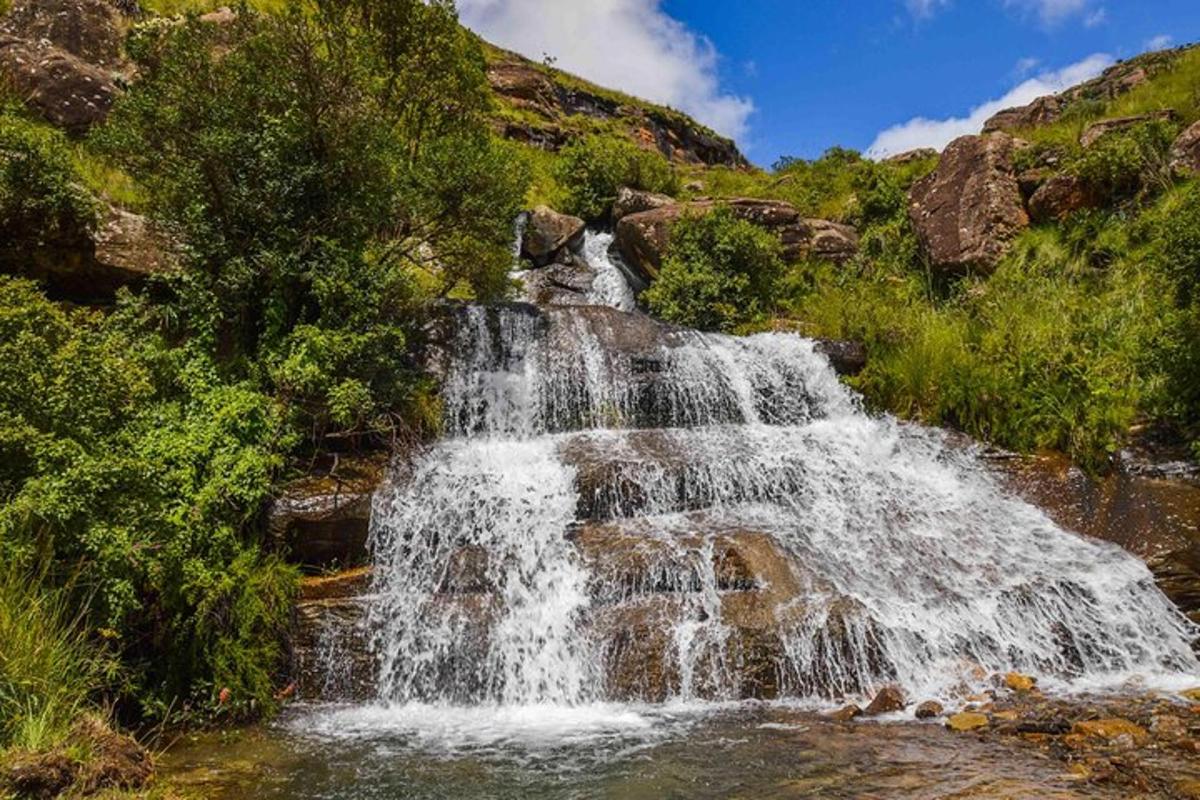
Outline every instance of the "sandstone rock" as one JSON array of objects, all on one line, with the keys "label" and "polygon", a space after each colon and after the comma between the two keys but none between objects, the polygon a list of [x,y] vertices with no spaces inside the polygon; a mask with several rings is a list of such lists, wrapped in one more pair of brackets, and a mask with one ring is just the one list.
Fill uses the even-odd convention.
[{"label": "sandstone rock", "polygon": [[366,593],[373,572],[369,566],[336,573],[305,577],[301,580],[300,591],[300,602],[347,599]]},{"label": "sandstone rock", "polygon": [[888,156],[882,160],[886,163],[901,165],[933,158],[937,158],[939,154],[937,150],[932,148],[919,148]]},{"label": "sandstone rock", "polygon": [[1063,220],[1071,214],[1082,209],[1099,207],[1103,202],[1081,179],[1072,175],[1063,174],[1051,177],[1032,194],[1029,201],[1029,214],[1033,221],[1040,223]]},{"label": "sandstone rock", "polygon": [[868,716],[875,716],[902,710],[906,707],[904,694],[898,687],[888,686],[881,689],[875,696],[864,712]]},{"label": "sandstone rock", "polygon": [[126,25],[119,10],[105,0],[17,0],[0,23],[0,32],[29,42],[41,42],[60,49],[90,64],[113,69],[123,64],[121,49]]},{"label": "sandstone rock", "polygon": [[582,247],[586,231],[586,224],[582,219],[559,213],[545,206],[539,206],[530,213],[522,242],[521,257],[528,258],[537,267],[543,267],[549,264],[562,261],[572,253],[578,253]]},{"label": "sandstone rock", "polygon": [[982,729],[988,727],[990,723],[988,718],[985,714],[974,712],[960,712],[950,716],[946,722],[946,727],[956,732],[967,732]]},{"label": "sandstone rock", "polygon": [[851,704],[829,714],[829,718],[839,722],[848,722],[863,715],[863,709],[857,705]]},{"label": "sandstone rock", "polygon": [[910,216],[923,250],[934,269],[944,273],[978,272],[986,274],[991,272],[1008,249],[1009,241],[1029,224],[1013,169],[1012,158],[1017,142],[1005,133],[983,136],[966,136],[953,141],[945,150],[937,168],[933,173],[915,184],[910,192]]},{"label": "sandstone rock", "polygon": [[1186,174],[1195,173],[1200,173],[1200,122],[1196,122],[1183,131],[1173,144],[1170,154],[1172,168],[1178,172]]},{"label": "sandstone rock", "polygon": [[932,701],[926,701],[918,705],[914,713],[917,719],[929,719],[942,716],[944,712],[944,708],[940,702]]},{"label": "sandstone rock", "polygon": [[616,228],[615,245],[625,263],[635,274],[635,283],[649,285],[657,276],[668,245],[672,226],[683,214],[706,214],[719,205],[728,206],[736,217],[750,222],[779,236],[785,260],[793,262],[808,255],[841,263],[851,258],[858,252],[858,235],[853,227],[824,220],[802,218],[797,210],[787,202],[742,198],[727,201],[699,200],[665,206],[626,216],[619,221]]},{"label": "sandstone rock", "polygon": [[1180,693],[1182,697],[1194,703],[1200,703],[1200,687],[1189,689]]},{"label": "sandstone rock", "polygon": [[1030,692],[1036,687],[1036,679],[1030,676],[1014,672],[1010,672],[1005,675],[1003,679],[1005,687],[1014,692]]},{"label": "sandstone rock", "polygon": [[983,127],[983,133],[993,133],[1050,124],[1056,121],[1061,115],[1064,104],[1062,99],[1052,94],[1038,98],[1024,106],[1002,110],[987,120]]},{"label": "sandstone rock", "polygon": [[0,80],[7,80],[17,94],[35,111],[48,121],[73,133],[82,133],[95,124],[104,120],[119,92],[117,86],[107,71],[48,43],[25,40],[0,33]]},{"label": "sandstone rock", "polygon": [[614,223],[629,215],[664,207],[677,202],[668,195],[637,190],[626,187],[620,187],[612,211],[612,219]]},{"label": "sandstone rock", "polygon": [[366,557],[366,546],[373,493],[384,478],[387,460],[383,453],[368,456],[341,458],[332,472],[324,471],[287,484],[272,505],[268,519],[268,538],[272,546],[283,553],[293,562],[312,569],[322,569],[334,566],[345,568],[364,564]]},{"label": "sandstone rock", "polygon": [[1110,718],[1076,722],[1071,730],[1073,734],[1113,744],[1123,744],[1127,746],[1140,746],[1148,742],[1150,738],[1148,732],[1140,726],[1128,720],[1119,718]]},{"label": "sandstone rock", "polygon": [[1125,130],[1147,122],[1160,121],[1173,121],[1178,119],[1178,114],[1173,110],[1168,109],[1152,113],[1102,120],[1087,126],[1080,137],[1080,144],[1085,148],[1092,146],[1103,137],[1111,133]]}]

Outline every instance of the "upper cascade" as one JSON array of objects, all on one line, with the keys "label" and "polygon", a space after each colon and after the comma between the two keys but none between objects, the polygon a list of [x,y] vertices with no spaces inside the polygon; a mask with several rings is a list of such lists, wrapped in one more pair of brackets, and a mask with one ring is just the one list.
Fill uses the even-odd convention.
[{"label": "upper cascade", "polygon": [[[1198,633],[1158,590],[1146,566],[1120,549],[1062,530],[1038,510],[1004,492],[968,448],[951,445],[942,432],[867,414],[811,341],[789,333],[738,337],[696,333],[602,305],[515,305],[461,308],[447,354],[444,406],[446,437],[377,494],[371,532],[376,567],[369,619],[379,667],[379,702],[505,705],[788,697],[821,702],[897,684],[911,696],[961,698],[992,672],[1029,671],[1064,689],[1115,686],[1133,676],[1166,683],[1200,670],[1192,645]],[[598,248],[586,251],[593,274],[606,270]],[[617,283],[590,297],[628,298]]]}]

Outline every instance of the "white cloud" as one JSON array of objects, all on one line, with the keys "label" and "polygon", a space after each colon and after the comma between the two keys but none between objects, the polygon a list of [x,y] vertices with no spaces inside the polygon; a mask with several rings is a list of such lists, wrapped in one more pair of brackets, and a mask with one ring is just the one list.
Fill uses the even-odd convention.
[{"label": "white cloud", "polygon": [[940,150],[957,137],[980,132],[985,121],[1000,110],[1026,104],[1039,97],[1056,93],[1094,77],[1114,61],[1107,54],[1096,54],[1056,71],[1044,72],[1019,84],[1001,97],[973,107],[965,116],[942,119],[930,119],[918,117],[880,132],[867,150],[869,157],[880,158],[918,148],[931,147]]},{"label": "white cloud", "polygon": [[1162,34],[1154,37],[1146,42],[1146,48],[1149,50],[1160,50],[1168,48],[1172,45],[1174,40],[1171,35]]},{"label": "white cloud", "polygon": [[904,0],[909,11],[914,17],[921,18],[925,18],[930,17],[939,10],[949,5],[950,0]]},{"label": "white cloud", "polygon": [[1044,24],[1054,25],[1072,16],[1091,10],[1093,0],[1005,0],[1005,4],[1028,13],[1036,14]]},{"label": "white cloud", "polygon": [[1107,10],[1102,7],[1087,15],[1084,20],[1084,26],[1089,29],[1098,27],[1108,21],[1108,17]]},{"label": "white cloud", "polygon": [[463,23],[493,43],[539,60],[546,54],[556,58],[555,66],[602,85],[679,109],[725,135],[738,139],[748,132],[748,119],[755,109],[752,100],[722,91],[717,75],[719,55],[712,43],[662,11],[658,0],[458,0],[458,10]]},{"label": "white cloud", "polygon": [[1018,60],[1013,71],[1014,76],[1018,79],[1022,79],[1031,74],[1040,64],[1040,59],[1033,57],[1026,57]]}]

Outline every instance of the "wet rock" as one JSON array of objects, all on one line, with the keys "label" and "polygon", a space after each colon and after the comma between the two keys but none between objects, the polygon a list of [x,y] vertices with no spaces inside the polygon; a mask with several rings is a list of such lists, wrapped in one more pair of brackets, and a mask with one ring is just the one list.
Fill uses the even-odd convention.
[{"label": "wet rock", "polygon": [[300,590],[300,602],[348,599],[364,594],[369,588],[372,571],[369,566],[335,573],[304,577],[301,581]]},{"label": "wet rock", "polygon": [[471,594],[491,592],[495,589],[488,572],[489,562],[488,552],[482,547],[473,545],[459,548],[452,553],[439,583],[437,592],[447,594]]},{"label": "wet rock", "polygon": [[904,694],[898,687],[888,686],[881,689],[875,696],[865,710],[865,716],[876,716],[903,710],[906,705]]},{"label": "wet rock", "polygon": [[797,210],[787,202],[744,198],[736,198],[725,201],[700,200],[663,206],[623,217],[617,224],[614,244],[627,265],[636,273],[635,283],[648,285],[656,278],[669,243],[670,231],[676,221],[685,214],[705,214],[720,205],[729,207],[737,218],[748,221],[779,236],[785,260],[793,262],[807,256],[829,260],[840,263],[852,258],[858,251],[858,235],[853,227],[824,220],[802,218]]},{"label": "wet rock", "polygon": [[627,187],[620,187],[612,211],[611,219],[614,224],[628,215],[652,210],[675,204],[676,200],[668,195],[632,189]]},{"label": "wet rock", "polygon": [[909,213],[923,251],[933,267],[943,273],[976,272],[989,275],[1007,251],[1010,241],[1030,223],[1012,165],[1016,141],[1005,133],[960,137],[947,146],[935,171],[911,188]]},{"label": "wet rock", "polygon": [[1189,689],[1180,693],[1182,697],[1194,703],[1200,703],[1200,687]]},{"label": "wet rock", "polygon": [[1173,169],[1182,174],[1200,173],[1200,122],[1196,122],[1183,131],[1173,144],[1170,153],[1171,165]]},{"label": "wet rock", "polygon": [[47,42],[27,40],[0,33],[0,80],[6,80],[29,107],[49,122],[72,133],[81,134],[105,119],[119,93],[117,85],[109,72]]},{"label": "wet rock", "polygon": [[1103,206],[1103,198],[1093,191],[1079,178],[1072,175],[1062,174],[1053,176],[1044,182],[1031,196],[1028,204],[1030,216],[1034,222],[1041,223],[1056,221],[1061,221],[1076,211]]},{"label": "wet rock", "polygon": [[930,700],[919,704],[915,710],[914,714],[917,719],[930,719],[942,716],[944,712],[944,708],[940,702]]},{"label": "wet rock", "polygon": [[838,374],[844,376],[853,376],[858,374],[866,367],[868,356],[865,345],[860,342],[843,340],[817,339],[815,345],[815,350],[825,356]]},{"label": "wet rock", "polygon": [[303,601],[297,604],[290,645],[291,657],[291,675],[297,686],[297,694],[301,699],[329,701],[362,701],[374,696],[376,684],[376,662],[371,650],[366,621],[370,600],[365,595],[353,595]]},{"label": "wet rock", "polygon": [[91,64],[109,68],[116,68],[122,65],[122,44],[127,23],[118,9],[105,0],[17,0],[0,23],[0,33],[31,42],[43,42]]},{"label": "wet rock", "polygon": [[1128,746],[1140,746],[1146,744],[1150,738],[1148,732],[1140,726],[1128,720],[1119,718],[1101,719],[1076,722],[1072,728],[1072,734],[1112,744]]},{"label": "wet rock", "polygon": [[991,724],[986,714],[975,712],[964,711],[951,715],[946,722],[946,727],[956,732],[968,732],[987,728]]},{"label": "wet rock", "polygon": [[1064,102],[1059,96],[1047,95],[1036,99],[1027,105],[1002,110],[984,122],[983,133],[1004,132],[1050,124],[1061,118]]},{"label": "wet rock", "polygon": [[1169,742],[1180,742],[1189,736],[1189,726],[1181,717],[1171,714],[1160,714],[1153,717],[1150,724],[1150,731],[1157,739]]},{"label": "wet rock", "polygon": [[326,469],[285,485],[269,511],[268,534],[270,544],[294,563],[316,570],[337,566],[345,568],[364,564],[373,493],[383,480],[388,460],[386,454],[378,453],[365,456],[342,457]]},{"label": "wet rock", "polygon": [[539,206],[530,213],[522,242],[521,256],[531,261],[535,267],[543,267],[552,263],[565,263],[568,257],[581,251],[586,233],[586,224],[582,219],[559,213],[545,206]]},{"label": "wet rock", "polygon": [[1030,692],[1034,690],[1036,686],[1036,679],[1030,676],[1019,673],[1011,672],[1005,675],[1003,679],[1004,686],[1010,690],[1016,692]]},{"label": "wet rock", "polygon": [[863,715],[863,709],[856,705],[851,704],[829,714],[829,718],[839,722],[849,722]]},{"label": "wet rock", "polygon": [[1161,121],[1171,122],[1178,120],[1178,115],[1174,110],[1167,109],[1150,113],[1098,121],[1088,126],[1080,136],[1080,144],[1085,148],[1090,147],[1105,136],[1111,133],[1123,131],[1148,122]]}]

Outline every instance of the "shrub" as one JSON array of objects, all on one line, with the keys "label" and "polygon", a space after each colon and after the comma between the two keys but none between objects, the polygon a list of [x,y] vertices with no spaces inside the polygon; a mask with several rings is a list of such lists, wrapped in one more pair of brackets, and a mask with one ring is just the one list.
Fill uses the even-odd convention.
[{"label": "shrub", "polygon": [[1132,197],[1140,193],[1160,192],[1170,186],[1169,150],[1177,132],[1177,126],[1164,120],[1139,124],[1130,130],[1108,134],[1081,152],[1069,165],[1068,170],[1078,177],[1101,198],[1111,203]]},{"label": "shrub", "polygon": [[749,222],[738,219],[728,207],[720,207],[706,215],[683,216],[673,227],[668,248],[659,276],[643,296],[651,311],[665,320],[706,330],[727,330],[759,319],[771,308],[776,285],[783,272],[780,243],[776,237]]},{"label": "shrub", "polygon": [[641,148],[622,137],[592,135],[575,140],[562,149],[557,170],[558,182],[566,187],[566,211],[589,220],[598,220],[608,217],[619,188],[625,186],[640,190],[673,194],[679,192],[678,179],[671,164],[659,153]]}]

